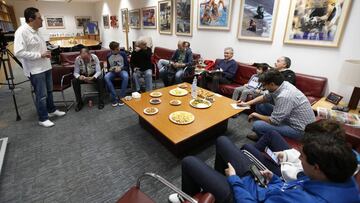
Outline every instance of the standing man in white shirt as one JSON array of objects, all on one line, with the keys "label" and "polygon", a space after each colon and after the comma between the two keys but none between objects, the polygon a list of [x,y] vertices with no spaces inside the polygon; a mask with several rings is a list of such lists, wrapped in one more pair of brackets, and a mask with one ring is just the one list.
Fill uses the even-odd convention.
[{"label": "standing man in white shirt", "polygon": [[40,35],[38,30],[42,25],[43,19],[42,19],[38,9],[29,6],[24,12],[26,23],[18,28],[15,34],[14,48],[15,56],[21,60],[23,67],[24,74],[29,78],[34,89],[36,100],[35,104],[39,118],[39,125],[46,127],[54,126],[53,122],[49,120],[49,117],[58,116],[64,116],[66,112],[58,111],[54,105],[52,91],[53,91],[52,70],[50,61],[51,53],[47,49],[45,41]]}]

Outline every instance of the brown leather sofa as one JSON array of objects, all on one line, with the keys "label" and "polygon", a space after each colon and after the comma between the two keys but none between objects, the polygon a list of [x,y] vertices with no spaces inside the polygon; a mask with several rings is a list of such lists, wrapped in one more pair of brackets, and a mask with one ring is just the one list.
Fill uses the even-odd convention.
[{"label": "brown leather sofa", "polygon": [[[296,86],[299,90],[303,92],[310,102],[312,104],[321,99],[324,95],[326,85],[327,81],[327,78],[323,77],[308,75],[306,74],[296,73]],[[252,75],[256,73],[256,67],[246,64],[238,62],[238,69],[234,81],[234,83],[230,84],[221,84],[219,90],[220,88],[220,94],[225,95],[223,96],[231,97],[235,88],[242,85],[246,84]],[[215,63],[217,63],[219,59],[217,59]]]}]

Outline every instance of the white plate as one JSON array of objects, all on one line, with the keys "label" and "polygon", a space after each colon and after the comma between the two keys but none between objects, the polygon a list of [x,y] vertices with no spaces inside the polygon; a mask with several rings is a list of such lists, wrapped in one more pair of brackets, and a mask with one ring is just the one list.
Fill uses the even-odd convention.
[{"label": "white plate", "polygon": [[[170,103],[170,105],[177,106],[181,105],[181,101],[179,100],[171,100]],[[171,102],[175,101],[179,103],[177,103],[175,104]]]},{"label": "white plate", "polygon": [[[154,115],[158,113],[159,111],[157,108],[153,107],[148,107],[146,108],[145,108],[143,112],[145,113],[143,114],[150,115]],[[149,109],[151,108],[155,109],[155,111],[151,113],[149,113],[145,110]]]},{"label": "white plate", "polygon": [[212,105],[211,102],[209,102],[208,100],[200,99],[197,100],[201,100],[201,103],[195,104],[194,105],[195,99],[193,99],[189,102],[191,106],[195,108],[202,109],[208,108]]},{"label": "white plate", "polygon": [[161,97],[162,95],[162,93],[160,92],[151,92],[150,95],[152,97]]},{"label": "white plate", "polygon": [[[169,116],[170,121],[171,121],[176,124],[183,125],[189,124],[193,122],[195,120],[195,116],[192,113],[184,111],[178,111],[171,113]],[[190,119],[186,121],[184,121],[178,120],[182,118],[181,117],[187,117]],[[176,118],[177,117],[179,118]]]},{"label": "white plate", "polygon": [[152,98],[152,100],[151,98],[149,102],[152,104],[156,105],[161,103],[161,99],[157,98]]},{"label": "white plate", "polygon": [[184,89],[180,88],[176,88],[171,90],[170,89],[169,93],[174,96],[184,96],[188,94],[188,91]]}]

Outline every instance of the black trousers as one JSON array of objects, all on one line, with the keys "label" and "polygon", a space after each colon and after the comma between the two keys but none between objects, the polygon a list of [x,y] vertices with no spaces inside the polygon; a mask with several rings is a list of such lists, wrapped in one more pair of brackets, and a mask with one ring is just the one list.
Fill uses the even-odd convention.
[{"label": "black trousers", "polygon": [[230,141],[227,137],[222,136],[217,139],[216,145],[216,149],[215,170],[210,167],[198,158],[193,156],[189,156],[183,159],[182,164],[182,190],[186,193],[192,196],[201,191],[201,189],[206,192],[212,193],[215,197],[217,203],[224,203],[233,202],[233,198],[232,189],[228,183],[224,172],[227,167],[227,163],[230,162],[236,170],[237,175],[241,177],[245,176],[250,175],[249,168],[252,162],[247,158],[239,148]]},{"label": "black trousers", "polygon": [[211,91],[218,93],[219,93],[219,85],[222,84],[230,84],[232,81],[223,76],[221,72],[218,72],[212,73],[205,72],[201,74],[201,78],[200,85],[201,87],[206,89],[208,88],[208,84],[211,83]]},{"label": "black trousers", "polygon": [[[93,80],[94,84],[95,84],[97,89],[99,92],[99,104],[104,104],[104,100],[105,90],[104,81],[102,76],[99,76],[99,77]],[[77,104],[82,103],[81,88],[81,84],[86,84],[86,82],[76,78],[75,77],[72,81],[72,83],[76,99]]]}]

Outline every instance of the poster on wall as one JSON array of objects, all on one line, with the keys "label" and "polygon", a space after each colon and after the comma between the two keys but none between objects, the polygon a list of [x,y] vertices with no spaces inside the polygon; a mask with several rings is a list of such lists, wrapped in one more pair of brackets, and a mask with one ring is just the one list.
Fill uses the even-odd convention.
[{"label": "poster on wall", "polygon": [[205,0],[199,0],[198,3],[198,9],[197,20],[198,18],[197,26],[198,24],[198,29],[209,29],[226,30],[230,30],[231,18],[232,4],[233,0],[211,0],[213,1]]},{"label": "poster on wall", "polygon": [[130,10],[129,13],[129,25],[130,27],[135,29],[139,29],[141,28],[140,19],[140,9],[133,9],[135,10]]},{"label": "poster on wall", "polygon": [[127,22],[128,18],[128,9],[126,8],[122,9],[121,8],[121,12],[122,28],[123,32],[127,31],[126,30],[126,26],[128,26],[125,24],[129,22]]},{"label": "poster on wall", "polygon": [[329,0],[325,1],[311,0],[303,1],[305,0],[292,0],[290,7],[284,39],[284,43],[317,46],[338,47],[341,36],[346,23],[347,16],[351,5],[351,0]]},{"label": "poster on wall", "polygon": [[119,27],[118,23],[118,19],[116,15],[112,15],[111,17],[110,15],[110,26],[113,28],[118,28]]},{"label": "poster on wall", "polygon": [[193,18],[192,20],[193,12],[192,14],[193,8],[193,1],[191,0],[175,0],[175,12],[176,10],[175,17],[175,25],[176,35],[192,36]]},{"label": "poster on wall", "polygon": [[98,22],[96,21],[88,21],[90,22],[86,22],[83,27],[84,29],[84,34],[87,35],[99,35]]},{"label": "poster on wall", "polygon": [[266,41],[272,42],[276,23],[276,19],[278,10],[278,6],[279,0],[242,0],[241,2],[239,18],[238,33],[238,38],[241,39],[251,40]]},{"label": "poster on wall", "polygon": [[143,28],[155,28],[156,30],[156,6],[152,6],[154,7],[150,7],[142,8],[142,24]]},{"label": "poster on wall", "polygon": [[45,17],[46,28],[51,29],[63,29],[65,28],[64,21],[64,17],[62,16],[45,16],[44,19]]},{"label": "poster on wall", "polygon": [[172,4],[171,0],[166,0],[168,1],[159,1],[158,4],[159,11],[158,15],[159,23],[159,33],[162,34],[172,34],[172,9]]},{"label": "poster on wall", "polygon": [[75,19],[76,27],[79,29],[83,28],[83,25],[90,21],[91,21],[91,17],[89,16],[75,16]]},{"label": "poster on wall", "polygon": [[108,29],[110,27],[109,16],[110,15],[103,15],[102,17],[103,21],[103,25],[105,29]]}]

